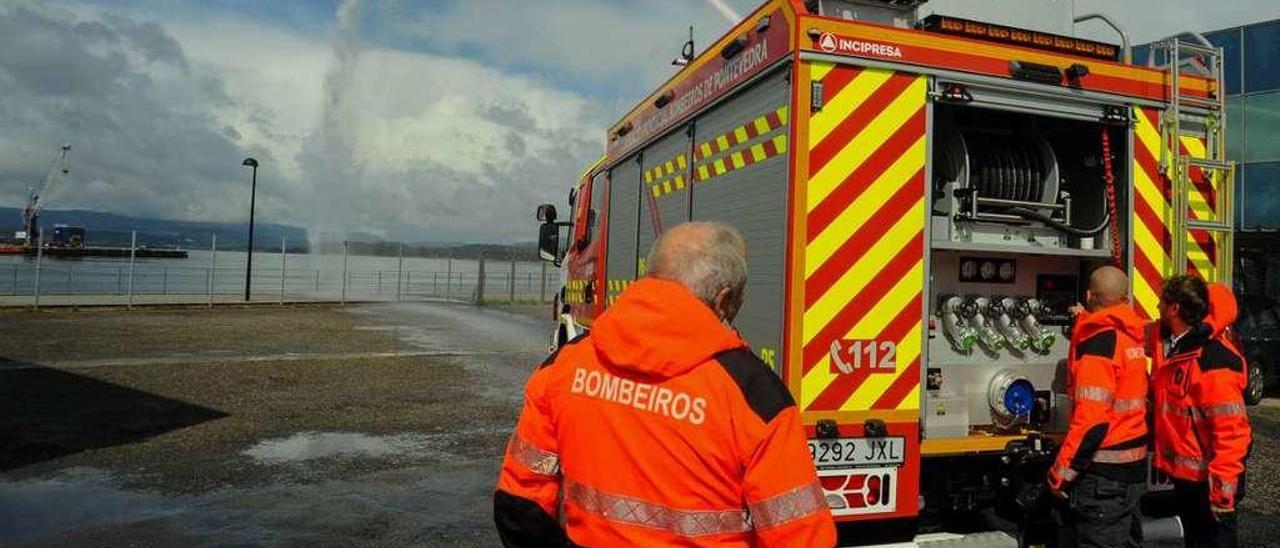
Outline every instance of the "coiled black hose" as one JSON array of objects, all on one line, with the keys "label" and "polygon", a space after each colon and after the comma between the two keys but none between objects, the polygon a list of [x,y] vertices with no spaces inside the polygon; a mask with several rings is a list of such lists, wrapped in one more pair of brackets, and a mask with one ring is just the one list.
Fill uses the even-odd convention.
[{"label": "coiled black hose", "polygon": [[1008,208],[1007,213],[1021,217],[1025,219],[1038,221],[1059,231],[1073,236],[1086,237],[1096,236],[1104,231],[1110,223],[1111,217],[1109,212],[1105,215],[1098,226],[1090,229],[1083,229],[1072,227],[1037,211],[1020,207]]}]

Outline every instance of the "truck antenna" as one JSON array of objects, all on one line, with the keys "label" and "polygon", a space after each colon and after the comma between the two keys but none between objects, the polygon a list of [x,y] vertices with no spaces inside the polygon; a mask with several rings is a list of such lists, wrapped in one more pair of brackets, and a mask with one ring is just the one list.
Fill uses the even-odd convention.
[{"label": "truck antenna", "polygon": [[673,60],[671,64],[674,66],[681,67],[688,65],[693,60],[695,51],[695,47],[693,31],[693,26],[689,26],[689,40],[683,44],[680,56]]}]

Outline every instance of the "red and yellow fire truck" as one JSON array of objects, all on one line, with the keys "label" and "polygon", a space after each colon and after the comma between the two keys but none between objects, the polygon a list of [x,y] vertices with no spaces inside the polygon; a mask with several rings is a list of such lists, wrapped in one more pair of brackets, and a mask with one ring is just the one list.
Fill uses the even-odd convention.
[{"label": "red and yellow fire truck", "polygon": [[[1133,299],[1140,313],[1155,318],[1161,278],[1188,270],[1213,281],[1229,282],[1232,242],[1232,165],[1224,157],[1224,97],[1220,51],[1192,38],[1161,41],[1150,58],[1132,61],[1125,47],[1070,37],[1071,13],[1063,33],[1047,32],[1032,18],[1001,24],[928,12],[920,0],[771,0],[751,13],[608,130],[606,156],[588,170],[571,193],[569,222],[557,221],[554,206],[541,206],[543,258],[564,264],[565,282],[556,305],[558,343],[579,334],[645,271],[644,256],[663,229],[688,220],[716,220],[741,229],[749,244],[748,299],[735,324],[760,357],[785,381],[802,413],[828,503],[841,523],[914,530],[990,509],[1018,524],[1030,543],[1047,465],[1070,414],[1062,364],[1067,354],[1068,307],[1081,299],[1088,272],[1102,264],[1117,264],[1131,273]],[[1018,15],[993,10],[987,20]],[[1017,3],[1071,6],[1044,0]]]}]

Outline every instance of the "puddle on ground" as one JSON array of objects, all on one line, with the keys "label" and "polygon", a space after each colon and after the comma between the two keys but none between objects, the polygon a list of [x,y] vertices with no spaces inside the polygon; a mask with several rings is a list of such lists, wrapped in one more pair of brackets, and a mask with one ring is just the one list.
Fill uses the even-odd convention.
[{"label": "puddle on ground", "polygon": [[323,432],[301,432],[288,437],[264,440],[245,450],[244,454],[260,462],[272,464],[290,463],[329,458],[390,457],[424,449],[429,445],[429,439],[424,436],[407,434],[390,436],[375,436],[359,433]]},{"label": "puddle on ground", "polygon": [[352,314],[365,317],[365,323],[357,329],[394,331],[405,343],[425,349],[470,352],[482,349],[492,352],[526,353],[539,358],[530,362],[535,365],[546,352],[547,342],[554,326],[534,318],[495,309],[481,308],[469,305],[438,303],[395,303],[383,306],[350,309]]},{"label": "puddle on ground", "polygon": [[238,351],[229,349],[206,349],[195,351],[182,351],[159,353],[154,356],[158,358],[197,358],[215,356],[233,356],[239,353]]},{"label": "puddle on ground", "polygon": [[106,522],[134,521],[165,516],[177,512],[183,500],[146,493],[129,491],[117,488],[111,475],[102,470],[87,468],[71,468],[53,477],[15,481],[0,481],[0,515],[7,519],[0,519],[0,540],[22,540]]},{"label": "puddle on ground", "polygon": [[376,325],[372,326],[356,326],[352,329],[359,331],[386,332],[393,332],[402,329],[409,329],[409,326],[389,325]]},{"label": "puddle on ground", "polygon": [[[252,488],[216,488],[200,494],[177,496],[122,487],[127,476],[95,468],[70,468],[48,477],[14,480],[0,479],[0,546],[44,545],[141,546],[205,546],[346,545],[431,545],[436,541],[472,539],[477,546],[496,546],[491,517],[493,478],[497,475],[496,460],[478,461],[461,457],[442,465],[405,467],[372,474],[359,474],[349,478],[306,482],[280,482]],[[444,438],[444,433],[425,437]]]},{"label": "puddle on ground", "polygon": [[440,454],[458,445],[460,441],[470,436],[496,432],[492,427],[434,434],[404,434],[380,436],[354,432],[301,432],[282,438],[265,439],[241,452],[263,464],[300,463],[319,459],[390,458],[408,454]]}]

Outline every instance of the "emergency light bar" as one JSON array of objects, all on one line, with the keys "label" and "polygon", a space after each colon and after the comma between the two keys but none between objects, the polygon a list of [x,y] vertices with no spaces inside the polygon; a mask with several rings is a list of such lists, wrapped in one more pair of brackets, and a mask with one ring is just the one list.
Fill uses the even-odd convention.
[{"label": "emergency light bar", "polygon": [[[854,3],[858,3],[866,5],[881,5],[902,10],[913,10],[930,0],[845,0]],[[817,14],[822,12],[822,0],[806,0],[805,5],[809,12]]]},{"label": "emergency light bar", "polygon": [[915,9],[921,5],[927,3],[929,0],[871,0],[877,3],[887,4],[905,9]]},{"label": "emergency light bar", "polygon": [[1111,61],[1120,61],[1120,50],[1118,46],[1104,43],[992,24],[935,14],[925,18],[919,25],[924,30],[965,37],[1005,43]]}]

